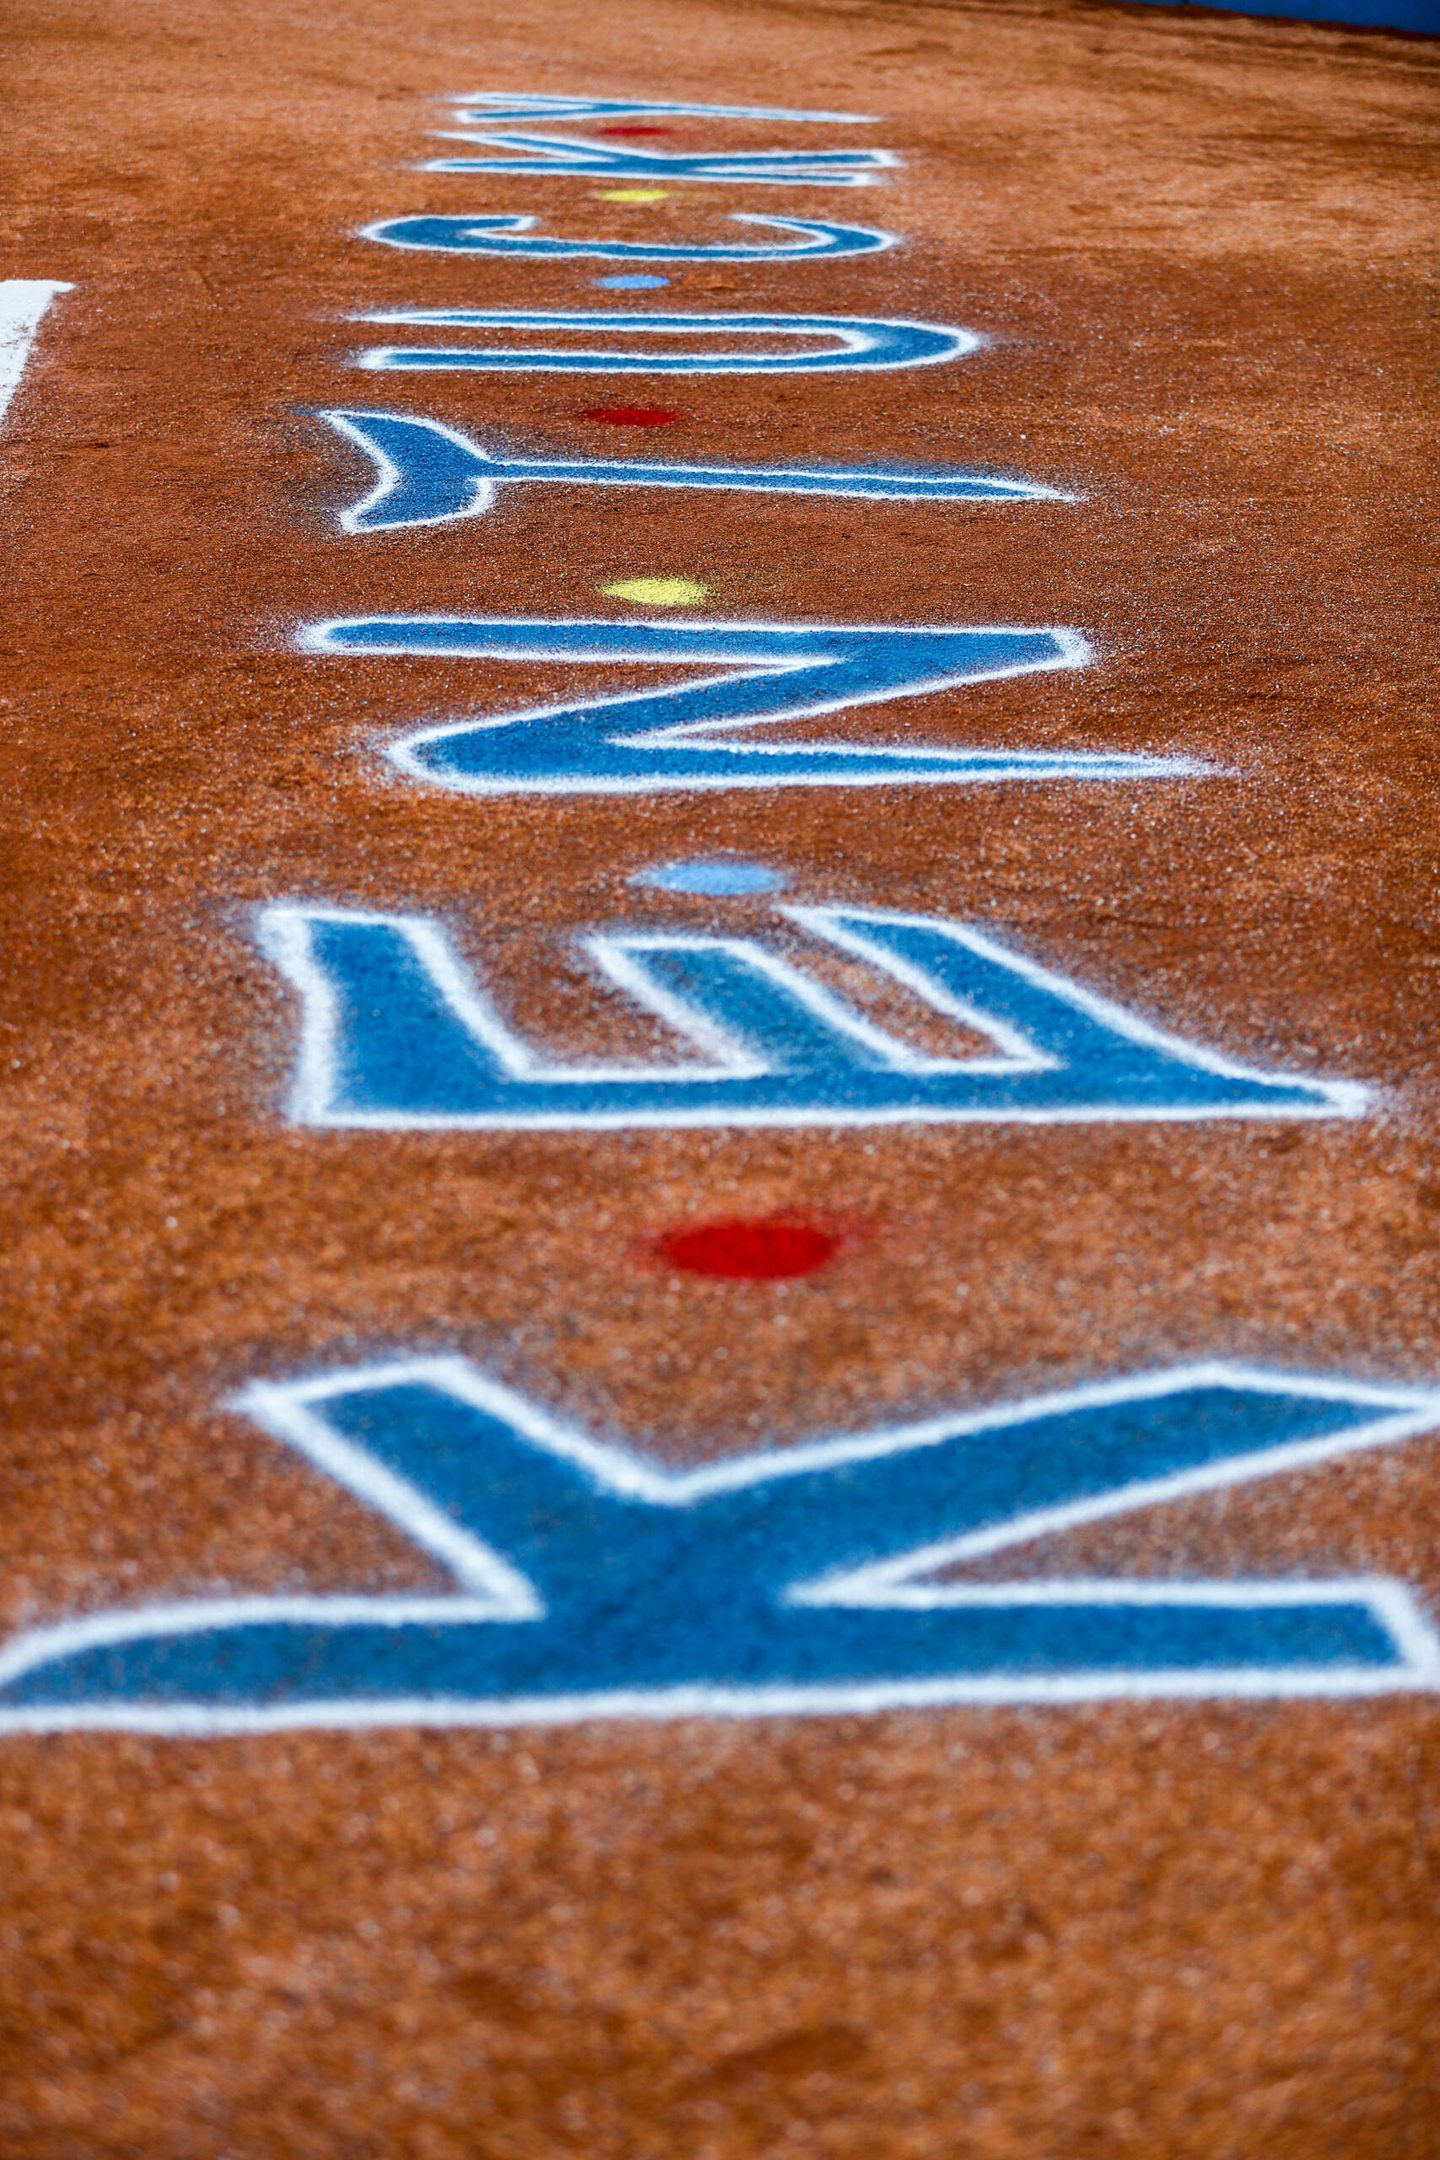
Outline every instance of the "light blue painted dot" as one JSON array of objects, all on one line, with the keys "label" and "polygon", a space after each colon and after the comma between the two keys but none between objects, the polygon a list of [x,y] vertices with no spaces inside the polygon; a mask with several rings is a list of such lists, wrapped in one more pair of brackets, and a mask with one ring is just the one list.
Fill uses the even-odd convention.
[{"label": "light blue painted dot", "polygon": [[660,275],[609,275],[591,281],[598,287],[627,290],[650,289],[668,286],[671,282],[670,278]]},{"label": "light blue painted dot", "polygon": [[700,860],[667,865],[640,875],[635,881],[664,890],[718,896],[746,895],[780,890],[787,882],[785,875],[762,865],[737,861],[708,861]]}]

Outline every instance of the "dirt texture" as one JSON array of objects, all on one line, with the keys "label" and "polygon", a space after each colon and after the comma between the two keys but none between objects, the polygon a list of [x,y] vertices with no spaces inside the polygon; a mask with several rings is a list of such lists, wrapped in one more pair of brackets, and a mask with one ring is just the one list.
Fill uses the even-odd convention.
[{"label": "dirt texture", "polygon": [[[1440,769],[1435,730],[1433,245],[1440,47],[1423,40],[1079,0],[624,0],[601,15],[570,0],[11,2],[0,276],[65,279],[0,437],[6,937],[0,1012],[9,1315],[0,1347],[0,1618],[6,1629],[163,1595],[439,1585],[404,1539],[221,1406],[239,1385],[415,1350],[460,1351],[588,1429],[677,1465],[1212,1355],[1397,1383],[1440,1378]],[[1432,2160],[1439,2147],[1440,1703],[1420,1694],[1370,1702],[1129,1704],[545,1731],[286,1735],[207,1742],[101,1735],[0,1739],[0,2150],[28,2160]],[[257,902],[295,897],[444,916],[530,1033],[573,1055],[640,1049],[645,1034],[563,958],[575,930],[624,922],[753,928],[769,904],[636,892],[648,867],[723,850],[784,869],[790,893],[977,920],[1172,1031],[1273,1069],[1374,1084],[1378,1106],[1356,1122],[565,1135],[321,1132],[284,1121],[298,1009],[252,936]],[[1214,771],[1166,782],[477,802],[405,782],[381,752],[400,729],[573,689],[563,669],[302,655],[300,623],[365,611],[633,614],[598,587],[638,576],[694,577],[732,619],[1071,623],[1099,662],[895,707],[914,740],[1185,752]],[[792,378],[357,374],[355,314],[384,306],[597,307],[606,265],[400,254],[354,237],[372,219],[419,212],[535,213],[549,232],[715,241],[735,209],[885,224],[904,248],[833,264],[666,266],[674,306],[904,315],[979,329],[985,348],[947,367]],[[1078,503],[933,505],[512,487],[472,522],[360,539],[335,524],[374,475],[314,414],[344,403],[423,412],[550,456],[980,464],[1068,488]],[[686,186],[655,205],[600,201],[603,181],[422,174],[445,94],[485,89],[770,102],[883,114],[865,131],[677,119],[665,149],[885,144],[905,166],[868,192]],[[1383,1573],[1440,1602],[1435,1439],[1096,1527],[1025,1554],[1034,1571]],[[676,1225],[774,1215],[830,1225],[840,1249],[803,1281],[707,1280],[656,1257]],[[604,401],[678,406],[679,420],[642,436],[583,417]]]}]

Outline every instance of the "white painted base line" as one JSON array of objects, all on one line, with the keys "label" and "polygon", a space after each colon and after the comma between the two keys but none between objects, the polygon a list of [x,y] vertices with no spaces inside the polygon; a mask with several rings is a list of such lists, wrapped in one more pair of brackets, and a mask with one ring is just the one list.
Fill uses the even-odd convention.
[{"label": "white painted base line", "polygon": [[10,280],[0,282],[0,422],[4,417],[21,380],[39,325],[56,294],[73,290],[71,285],[62,281]]}]

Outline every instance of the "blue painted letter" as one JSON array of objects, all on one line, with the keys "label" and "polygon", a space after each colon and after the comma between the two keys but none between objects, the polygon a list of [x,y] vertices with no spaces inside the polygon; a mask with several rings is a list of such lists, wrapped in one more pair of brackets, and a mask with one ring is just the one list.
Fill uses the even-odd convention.
[{"label": "blue painted letter", "polygon": [[1261,1072],[1172,1037],[966,925],[937,918],[845,908],[782,907],[779,916],[914,1000],[917,1019],[941,1019],[989,1039],[990,1050],[927,1053],[876,1024],[774,951],[752,939],[650,929],[588,935],[580,948],[600,977],[666,1023],[691,1054],[688,1063],[560,1065],[535,1053],[502,1017],[433,919],[296,905],[267,907],[261,915],[261,945],[303,996],[301,1047],[290,1111],[297,1124],[367,1129],[553,1130],[1011,1122],[1035,1123],[1357,1115],[1368,1099],[1362,1087]]},{"label": "blue painted letter", "polygon": [[333,409],[321,415],[373,460],[379,477],[372,493],[340,517],[343,531],[369,532],[448,522],[482,514],[492,505],[499,484],[546,482],[574,485],[699,488],[758,493],[806,494],[877,500],[970,501],[1073,500],[1039,484],[964,471],[907,471],[902,468],[808,469],[659,464],[641,460],[541,459],[485,451],[465,435],[435,420],[392,414]]},{"label": "blue painted letter", "polygon": [[396,1525],[452,1577],[450,1594],[239,1597],[98,1614],[17,1637],[0,1657],[0,1729],[131,1728],[198,1734],[298,1725],[548,1723],[585,1717],[849,1712],[966,1702],[1062,1702],[1121,1696],[1337,1696],[1436,1688],[1440,1648],[1406,1588],[1385,1578],[1171,1581],[1071,1577],[936,1582],[936,1569],[1023,1545],[1048,1532],[1406,1440],[1440,1420],[1435,1393],[1301,1380],[1223,1365],[1193,1367],[907,1427],[880,1429],[677,1474],[590,1439],[459,1359],[437,1357],[249,1389],[237,1405]]},{"label": "blue painted letter", "polygon": [[529,311],[442,308],[366,313],[353,320],[386,325],[537,330],[582,330],[606,336],[828,338],[835,341],[831,350],[746,353],[638,352],[604,346],[587,348],[466,346],[369,348],[358,356],[357,365],[370,370],[456,370],[716,374],[898,369],[950,360],[973,351],[982,342],[975,333],[956,327],[899,320],[800,315],[633,313],[602,311]]},{"label": "blue painted letter", "polygon": [[750,729],[1011,676],[1081,666],[1089,656],[1084,639],[1069,629],[882,625],[784,625],[419,617],[364,617],[315,625],[303,635],[310,650],[331,654],[428,656],[722,669],[665,688],[426,728],[400,739],[390,754],[409,775],[471,793],[603,793],[800,785],[848,786],[1025,779],[1115,780],[1190,775],[1203,769],[1190,760],[1133,754],[753,739]]},{"label": "blue painted letter", "polygon": [[[448,139],[494,146],[513,154],[489,158],[453,157],[429,160],[422,169],[430,171],[503,174],[515,176],[589,176],[667,184],[718,182],[780,185],[865,186],[881,171],[898,165],[896,154],[885,150],[769,151],[670,154],[584,140],[541,135],[443,132]],[[529,154],[515,157],[517,149]]]},{"label": "blue painted letter", "polygon": [[861,255],[883,250],[896,244],[894,235],[876,229],[746,213],[733,213],[729,221],[772,227],[802,236],[800,245],[731,245],[687,246],[683,244],[561,239],[530,235],[538,219],[520,215],[421,215],[381,221],[364,228],[360,236],[395,247],[550,260],[587,257],[626,261],[704,261],[779,262]]},{"label": "blue painted letter", "polygon": [[455,117],[477,125],[537,120],[613,119],[623,117],[688,116],[780,121],[793,123],[874,124],[876,116],[824,111],[720,105],[687,102],[635,100],[540,93],[525,97],[507,93],[481,92],[455,96],[445,101],[460,108]]}]

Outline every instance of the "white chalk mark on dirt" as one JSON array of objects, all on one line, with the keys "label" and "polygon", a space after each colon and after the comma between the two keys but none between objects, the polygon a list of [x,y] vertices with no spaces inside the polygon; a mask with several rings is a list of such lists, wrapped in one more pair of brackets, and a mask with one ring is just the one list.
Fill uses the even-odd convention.
[{"label": "white chalk mark on dirt", "polygon": [[0,419],[2,423],[21,379],[39,326],[55,295],[74,289],[70,284],[60,281],[34,280],[0,281]]}]

